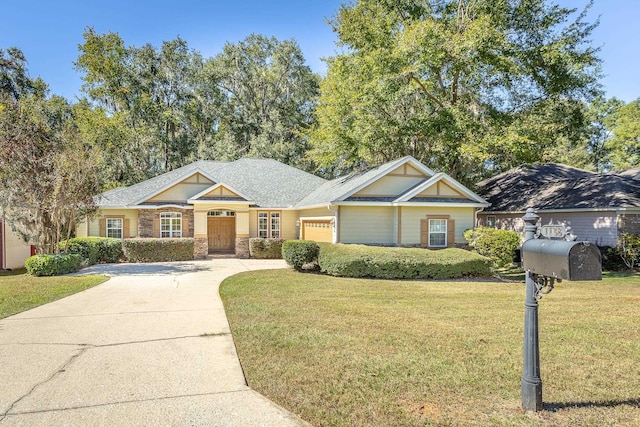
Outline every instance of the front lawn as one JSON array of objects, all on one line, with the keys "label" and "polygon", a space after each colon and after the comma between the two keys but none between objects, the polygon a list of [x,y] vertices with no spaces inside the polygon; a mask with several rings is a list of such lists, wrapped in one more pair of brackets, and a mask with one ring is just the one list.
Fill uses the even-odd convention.
[{"label": "front lawn", "polygon": [[25,270],[9,271],[0,272],[0,319],[10,316],[87,289],[108,280],[107,276],[74,276],[36,277],[26,274]]},{"label": "front lawn", "polygon": [[533,415],[520,410],[524,289],[523,283],[455,281],[447,282],[391,281],[338,278],[283,270],[250,272],[230,277],[220,287],[237,349],[250,386],[315,425],[332,426],[478,425],[621,426],[640,425],[640,276],[609,277],[598,283],[563,282],[540,303],[540,353],[545,411]]}]

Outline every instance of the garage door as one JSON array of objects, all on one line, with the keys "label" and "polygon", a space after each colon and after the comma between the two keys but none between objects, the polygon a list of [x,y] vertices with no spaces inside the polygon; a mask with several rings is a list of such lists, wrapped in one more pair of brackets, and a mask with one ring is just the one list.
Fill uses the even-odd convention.
[{"label": "garage door", "polygon": [[303,240],[311,240],[319,242],[332,242],[333,228],[329,220],[324,221],[322,220],[316,220],[312,221],[303,221]]}]

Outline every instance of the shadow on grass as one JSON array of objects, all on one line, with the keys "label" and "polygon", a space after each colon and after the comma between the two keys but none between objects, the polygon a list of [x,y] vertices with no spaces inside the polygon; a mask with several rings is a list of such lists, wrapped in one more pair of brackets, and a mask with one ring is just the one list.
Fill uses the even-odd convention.
[{"label": "shadow on grass", "polygon": [[640,397],[635,399],[621,400],[612,400],[597,402],[592,401],[582,402],[572,402],[550,403],[544,403],[543,405],[544,409],[551,412],[555,412],[559,410],[573,408],[603,408],[619,406],[632,406],[640,408]]},{"label": "shadow on grass", "polygon": [[22,269],[16,269],[10,270],[12,269],[6,270],[0,270],[0,277],[5,276],[14,276],[21,275],[26,273],[26,271],[23,267]]}]

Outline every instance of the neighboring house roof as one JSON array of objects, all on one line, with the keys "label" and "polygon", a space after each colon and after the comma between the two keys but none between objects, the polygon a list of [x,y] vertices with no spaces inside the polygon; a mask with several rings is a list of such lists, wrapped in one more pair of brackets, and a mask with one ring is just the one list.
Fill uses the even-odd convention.
[{"label": "neighboring house roof", "polygon": [[483,212],[523,212],[530,207],[539,210],[591,210],[625,208],[640,208],[640,182],[618,174],[598,174],[565,165],[550,163],[550,164],[519,167],[477,183],[477,193],[492,205]]}]

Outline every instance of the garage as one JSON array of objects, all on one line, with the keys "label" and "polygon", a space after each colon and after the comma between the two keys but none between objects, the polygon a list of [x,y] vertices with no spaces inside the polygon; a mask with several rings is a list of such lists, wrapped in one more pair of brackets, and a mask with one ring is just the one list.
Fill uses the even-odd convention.
[{"label": "garage", "polygon": [[312,240],[318,242],[333,242],[333,220],[302,220],[302,240]]}]

